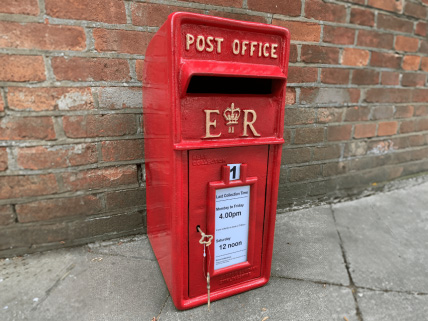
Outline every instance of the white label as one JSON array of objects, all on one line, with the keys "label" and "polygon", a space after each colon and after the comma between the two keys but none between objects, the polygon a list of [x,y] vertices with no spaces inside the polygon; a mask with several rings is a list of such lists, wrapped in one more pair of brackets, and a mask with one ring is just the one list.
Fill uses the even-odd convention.
[{"label": "white label", "polygon": [[226,165],[230,167],[230,177],[229,179],[230,181],[235,180],[239,180],[240,178],[240,165],[242,164],[228,164]]},{"label": "white label", "polygon": [[247,262],[247,257],[249,222],[250,186],[242,186],[220,189],[216,189],[215,216],[215,255],[214,270],[227,267],[238,263]]}]

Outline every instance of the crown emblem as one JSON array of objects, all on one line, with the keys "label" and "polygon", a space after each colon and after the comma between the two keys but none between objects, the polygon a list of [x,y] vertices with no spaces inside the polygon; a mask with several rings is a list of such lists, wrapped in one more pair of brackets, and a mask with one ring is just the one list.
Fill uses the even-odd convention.
[{"label": "crown emblem", "polygon": [[[226,109],[223,114],[224,117],[227,122],[226,123],[227,126],[230,126],[238,124],[238,120],[240,116],[240,109],[234,107],[234,103],[232,103],[231,106]],[[234,131],[234,127],[229,127],[229,133],[233,133]]]}]

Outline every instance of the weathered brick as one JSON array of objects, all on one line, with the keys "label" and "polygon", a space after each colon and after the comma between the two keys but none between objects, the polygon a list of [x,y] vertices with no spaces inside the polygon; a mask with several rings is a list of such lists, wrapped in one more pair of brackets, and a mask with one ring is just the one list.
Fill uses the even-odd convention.
[{"label": "weathered brick", "polygon": [[295,88],[287,87],[286,91],[286,95],[285,99],[286,101],[286,105],[291,105],[295,104],[296,100],[296,92]]},{"label": "weathered brick", "polygon": [[368,5],[377,8],[382,9],[388,11],[396,12],[400,12],[403,8],[403,0],[397,0],[399,1],[393,0],[368,0]]},{"label": "weathered brick", "polygon": [[320,123],[326,123],[341,122],[343,114],[343,108],[333,108],[330,107],[326,108],[318,108],[317,118],[317,122]]},{"label": "weathered brick", "polygon": [[413,116],[414,110],[414,106],[409,105],[407,106],[396,106],[396,109],[394,117],[397,118],[409,118]]},{"label": "weathered brick", "polygon": [[0,119],[0,140],[17,140],[32,139],[51,140],[55,139],[55,133],[53,125],[52,117],[5,117]]},{"label": "weathered brick", "polygon": [[143,55],[145,52],[149,42],[154,34],[146,32],[140,31],[119,30],[103,29],[93,29],[93,35],[95,42],[95,49],[100,52],[114,52],[134,54],[138,54]]},{"label": "weathered brick", "polygon": [[126,23],[126,15],[124,1],[120,0],[75,0],[71,1],[67,0],[45,0],[46,13],[51,16],[57,18],[84,20],[104,22],[114,24]]},{"label": "weathered brick", "polygon": [[392,118],[394,113],[394,107],[392,106],[378,106],[372,108],[372,114],[371,119],[374,120],[379,120]]},{"label": "weathered brick", "polygon": [[312,68],[298,67],[290,66],[288,70],[289,76],[287,80],[288,83],[307,83],[316,82],[318,77],[318,69],[316,68]]},{"label": "weathered brick", "polygon": [[320,0],[305,0],[305,17],[309,18],[313,18],[317,20],[331,21],[338,22],[346,22],[346,6],[332,3],[327,3]]},{"label": "weathered brick", "polygon": [[413,29],[413,23],[412,21],[400,18],[390,15],[379,13],[378,15],[377,26],[378,28],[398,31],[406,33],[412,33]]},{"label": "weathered brick", "polygon": [[289,59],[289,63],[292,63],[297,62],[298,54],[297,49],[297,45],[293,44],[290,44],[290,50]]},{"label": "weathered brick", "polygon": [[58,198],[38,201],[22,204],[16,204],[16,211],[19,222],[24,223],[49,220],[53,219],[78,216],[87,216],[99,213],[104,209],[101,200],[96,195],[89,195],[85,196],[81,196],[69,198]]},{"label": "weathered brick", "polygon": [[320,176],[321,170],[321,166],[319,165],[309,165],[307,166],[298,167],[290,169],[290,179],[289,177],[290,182],[302,181],[311,180],[316,178]]},{"label": "weathered brick", "polygon": [[94,108],[94,104],[90,89],[91,88],[36,88],[14,87],[9,87],[8,90],[7,97],[10,109],[22,111],[26,110],[31,111],[71,110],[86,110]]},{"label": "weathered brick", "polygon": [[140,87],[101,87],[99,88],[93,88],[93,90],[98,96],[99,108],[104,109],[118,109],[135,108],[142,109],[142,91]]},{"label": "weathered brick", "polygon": [[417,38],[413,38],[404,36],[397,35],[396,37],[395,44],[395,49],[399,51],[414,52],[418,50],[419,45],[419,41]]},{"label": "weathered brick", "polygon": [[301,88],[300,96],[300,100],[301,104],[337,104],[354,103],[358,102],[360,95],[359,89],[333,88]]},{"label": "weathered brick", "polygon": [[427,22],[425,22],[421,21],[417,23],[415,29],[415,34],[423,37],[427,36],[428,24]]},{"label": "weathered brick", "polygon": [[273,19],[272,24],[275,25],[287,28],[290,32],[290,37],[292,41],[316,42],[320,42],[321,26],[316,23],[312,23],[296,21],[288,21]]},{"label": "weathered brick", "polygon": [[86,190],[105,188],[119,187],[120,186],[137,184],[137,170],[135,165],[92,169],[76,172],[67,172],[62,174],[62,177],[65,189],[69,191]]},{"label": "weathered brick", "polygon": [[426,103],[428,100],[428,89],[415,89],[413,90],[412,101],[417,102],[421,102]]},{"label": "weathered brick", "polygon": [[355,30],[353,29],[341,27],[337,27],[329,26],[325,25],[324,30],[323,42],[338,44],[347,44],[349,45],[354,43],[355,34]]},{"label": "weathered brick", "polygon": [[411,135],[413,136],[409,136],[408,139],[409,145],[413,147],[416,146],[422,146],[426,144],[426,137],[423,135]]},{"label": "weathered brick", "polygon": [[37,196],[44,195],[53,194],[58,192],[58,187],[57,182],[53,174],[46,174],[44,175],[36,175],[14,176],[0,176],[0,199],[5,199],[20,198],[32,196]]},{"label": "weathered brick", "polygon": [[410,120],[406,121],[402,121],[400,125],[400,130],[398,131],[402,134],[411,133],[411,132],[415,132],[417,131],[416,122],[415,120]]},{"label": "weathered brick", "polygon": [[385,33],[380,33],[375,31],[369,30],[360,30],[358,34],[357,41],[357,45],[360,46],[375,48],[392,49],[393,42],[395,37],[391,34]]},{"label": "weathered brick", "polygon": [[381,84],[384,85],[399,85],[399,81],[400,73],[396,72],[389,72],[383,71],[381,74]]},{"label": "weathered brick", "polygon": [[52,65],[55,76],[57,80],[86,81],[128,81],[131,79],[129,73],[130,72],[127,60],[123,59],[93,58],[88,58],[74,57],[70,58],[58,57],[54,57],[52,60]]},{"label": "weathered brick", "polygon": [[0,148],[0,171],[3,171],[7,169],[8,167],[8,153],[6,148]]},{"label": "weathered brick", "polygon": [[294,141],[295,144],[305,144],[318,143],[324,141],[324,128],[322,127],[308,127],[304,128],[297,128],[296,131]]},{"label": "weathered brick", "polygon": [[419,52],[424,54],[428,54],[428,41],[424,39],[425,40],[421,40],[420,49],[419,47]]},{"label": "weathered brick", "polygon": [[354,138],[363,138],[374,137],[376,134],[376,123],[366,123],[364,124],[357,124],[355,125],[354,134]]},{"label": "weathered brick", "polygon": [[189,0],[189,2],[194,2],[212,5],[216,5],[226,7],[241,7],[242,5],[242,1],[240,0]]},{"label": "weathered brick", "polygon": [[0,226],[4,226],[6,225],[13,224],[15,221],[15,216],[13,212],[12,207],[11,205],[3,205],[1,206],[0,207]]},{"label": "weathered brick", "polygon": [[351,8],[351,13],[350,22],[353,24],[368,26],[372,27],[373,25],[374,27],[374,12],[370,10],[361,8]]},{"label": "weathered brick", "polygon": [[420,4],[415,3],[408,1],[407,0],[404,9],[404,14],[408,15],[421,19],[426,19],[427,17],[427,7],[424,6]]},{"label": "weathered brick", "polygon": [[131,160],[142,159],[144,156],[144,144],[142,138],[137,140],[125,140],[105,141],[101,143],[102,151],[102,157],[103,161],[112,161]]},{"label": "weathered brick", "polygon": [[86,37],[82,27],[70,26],[50,25],[39,23],[27,23],[23,24],[15,22],[0,22],[0,47],[9,48],[41,49],[48,50],[75,50],[80,51],[86,49]]},{"label": "weathered brick", "polygon": [[338,141],[349,140],[351,136],[352,129],[352,125],[337,125],[333,126],[329,126],[327,129],[327,140],[330,141]]},{"label": "weathered brick", "polygon": [[428,72],[428,57],[422,57],[421,62],[420,69],[424,71]]},{"label": "weathered brick", "polygon": [[77,144],[75,145],[58,145],[45,147],[43,146],[19,148],[17,151],[17,162],[18,166],[24,169],[36,169],[61,168],[96,163],[97,161],[97,150],[95,144]]},{"label": "weathered brick", "polygon": [[[267,12],[280,14],[288,16],[300,16],[301,10],[301,1],[285,0],[286,1],[276,0],[247,0],[248,9],[258,11]],[[241,5],[241,1],[239,1],[239,6]]]},{"label": "weathered brick", "polygon": [[326,177],[339,175],[344,174],[348,171],[347,164],[348,163],[342,162],[333,162],[335,163],[331,163],[325,164],[323,166],[322,173],[323,177]]},{"label": "weathered brick", "polygon": [[341,62],[342,65],[357,66],[366,66],[368,63],[370,55],[369,51],[365,50],[350,48],[345,48],[343,51]]},{"label": "weathered brick", "polygon": [[284,149],[281,163],[286,165],[291,164],[296,164],[309,162],[311,158],[311,149],[307,147],[303,147],[301,148],[290,148]]},{"label": "weathered brick", "polygon": [[340,145],[326,145],[328,146],[323,146],[315,147],[313,150],[313,160],[316,161],[326,160],[339,158],[341,154],[341,149]]},{"label": "weathered brick", "polygon": [[426,82],[426,74],[422,73],[404,73],[402,77],[402,86],[409,87],[424,87]]},{"label": "weathered brick", "polygon": [[311,108],[286,108],[285,111],[285,123],[287,126],[294,125],[311,124],[315,122],[316,116],[315,110]]},{"label": "weathered brick", "polygon": [[39,12],[38,0],[2,0],[2,4],[0,7],[0,11],[1,13],[12,14],[16,14],[31,15],[36,16],[40,13]]},{"label": "weathered brick", "polygon": [[347,108],[345,116],[345,121],[364,121],[369,119],[370,112],[370,108],[366,107],[357,106],[353,107]]},{"label": "weathered brick", "polygon": [[46,79],[44,61],[42,56],[28,56],[6,55],[0,55],[0,81],[23,82],[35,82],[42,81]]},{"label": "weathered brick", "polygon": [[[266,17],[258,15],[251,15],[243,13],[235,13],[223,11],[211,10],[206,13],[209,15],[221,17],[231,19],[246,21],[253,22],[266,23],[268,22]],[[187,7],[185,11],[190,11]]]},{"label": "weathered brick", "polygon": [[344,157],[346,157],[361,156],[366,155],[367,151],[367,142],[363,141],[353,141],[347,144],[346,144],[344,152]]},{"label": "weathered brick", "polygon": [[379,81],[380,73],[376,71],[367,69],[358,69],[353,71],[352,79],[352,83],[354,84],[361,85],[374,85],[379,83]]},{"label": "weathered brick", "polygon": [[74,138],[83,137],[81,138],[92,137],[121,136],[135,134],[137,130],[137,125],[135,115],[131,114],[108,114],[106,115],[96,115],[74,116],[63,116],[63,122],[64,130],[67,137]]},{"label": "weathered brick", "polygon": [[348,84],[350,71],[348,69],[340,68],[323,68],[321,71],[321,81],[322,83],[331,84]]},{"label": "weathered brick", "polygon": [[287,128],[286,129],[285,127],[283,136],[284,140],[284,146],[287,146],[291,144],[292,134],[292,130]]},{"label": "weathered brick", "polygon": [[302,45],[301,52],[301,62],[312,63],[333,64],[337,64],[339,59],[339,49],[331,47],[323,47],[312,45]]},{"label": "weathered brick", "polygon": [[143,76],[144,60],[136,60],[136,69],[137,79],[138,81],[142,81]]},{"label": "weathered brick", "polygon": [[144,207],[146,203],[146,194],[145,189],[137,189],[135,190],[130,190],[107,193],[106,198],[106,205],[108,210],[122,210],[126,208],[135,207]]},{"label": "weathered brick", "polygon": [[412,92],[407,89],[400,89],[380,88],[372,88],[367,90],[366,95],[365,102],[380,102],[401,103],[405,103],[410,101],[411,96]]},{"label": "weathered brick", "polygon": [[388,136],[396,134],[398,127],[398,122],[394,121],[389,121],[391,122],[379,122],[378,127],[378,131],[377,135],[380,136]]},{"label": "weathered brick", "polygon": [[428,114],[428,106],[415,106],[414,109],[414,116],[418,117],[419,116],[427,116]]},{"label": "weathered brick", "polygon": [[397,69],[399,68],[401,64],[402,56],[397,54],[392,53],[372,52],[371,60],[370,62],[371,66],[388,68]]},{"label": "weathered brick", "polygon": [[402,68],[405,70],[411,70],[415,71],[419,69],[420,64],[421,60],[421,56],[407,55],[403,57]]}]

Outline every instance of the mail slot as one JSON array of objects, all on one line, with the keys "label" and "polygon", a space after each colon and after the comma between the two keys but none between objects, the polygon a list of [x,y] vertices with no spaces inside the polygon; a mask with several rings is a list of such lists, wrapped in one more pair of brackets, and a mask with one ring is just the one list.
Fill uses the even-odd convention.
[{"label": "mail slot", "polygon": [[[147,207],[147,233],[175,306],[180,309],[186,309],[230,296],[264,285],[268,282],[270,274],[283,135],[283,123],[289,51],[289,34],[286,28],[188,13],[173,13],[153,37],[146,52],[143,74],[143,105]],[[210,290],[208,297],[207,282],[208,274]]]}]

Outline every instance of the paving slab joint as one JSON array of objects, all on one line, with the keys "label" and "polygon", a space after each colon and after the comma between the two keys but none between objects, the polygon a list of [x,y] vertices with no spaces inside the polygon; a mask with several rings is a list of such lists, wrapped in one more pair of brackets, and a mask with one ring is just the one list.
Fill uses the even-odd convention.
[{"label": "paving slab joint", "polygon": [[168,300],[170,296],[169,292],[159,312],[157,316],[152,320],[150,321],[157,321],[159,320],[162,313],[167,304]]}]

